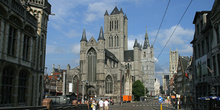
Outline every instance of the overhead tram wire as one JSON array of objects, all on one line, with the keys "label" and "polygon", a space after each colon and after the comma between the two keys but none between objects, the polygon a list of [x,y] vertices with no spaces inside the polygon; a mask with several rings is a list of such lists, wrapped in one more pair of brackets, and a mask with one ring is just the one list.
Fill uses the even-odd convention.
[{"label": "overhead tram wire", "polygon": [[161,27],[164,19],[169,6],[171,0],[169,0],[169,2],[168,3],[165,11],[161,22],[158,30],[155,38],[153,44],[153,46],[157,38]]},{"label": "overhead tram wire", "polygon": [[167,41],[162,50],[158,56],[157,59],[159,58],[164,49],[167,45],[169,41],[173,35],[180,23],[188,9],[191,4],[193,0],[191,0],[185,11],[182,16],[175,28]]}]

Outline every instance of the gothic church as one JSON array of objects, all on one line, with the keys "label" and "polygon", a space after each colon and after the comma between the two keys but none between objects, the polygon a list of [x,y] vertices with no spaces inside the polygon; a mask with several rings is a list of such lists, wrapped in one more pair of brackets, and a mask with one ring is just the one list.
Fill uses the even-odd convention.
[{"label": "gothic church", "polygon": [[[154,94],[154,81],[155,77],[154,72],[154,55],[153,46],[150,46],[147,31],[146,32],[145,37],[144,46],[140,45],[136,39],[134,43],[133,50],[128,50],[128,40],[127,23],[128,19],[126,15],[121,8],[120,12],[116,6],[113,11],[109,15],[107,9],[104,15],[104,32],[102,26],[97,40],[93,36],[87,41],[86,32],[84,28],[82,36],[80,43],[80,63],[79,67],[71,69],[69,64],[67,68],[66,94],[71,94],[72,92],[82,94],[82,88],[85,87],[85,94],[95,97],[111,97],[116,101],[120,101],[120,96],[127,95],[132,95],[132,83],[137,80],[141,80],[148,89],[153,96]],[[87,86],[83,86],[83,82],[87,82]],[[70,87],[69,88],[69,83],[71,83],[72,87]],[[72,90],[68,89],[72,88]]]}]

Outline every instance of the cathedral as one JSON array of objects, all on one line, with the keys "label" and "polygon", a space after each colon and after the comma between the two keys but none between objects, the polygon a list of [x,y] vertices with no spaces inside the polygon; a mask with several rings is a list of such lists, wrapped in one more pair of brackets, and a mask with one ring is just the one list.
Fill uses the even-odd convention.
[{"label": "cathedral", "polygon": [[[147,31],[146,31],[144,44],[143,46],[135,39],[133,50],[128,50],[128,33],[127,28],[128,19],[126,14],[124,14],[123,10],[115,7],[109,15],[107,9],[104,15],[104,30],[101,26],[99,35],[97,41],[93,36],[87,41],[86,30],[83,30],[82,37],[80,43],[80,65],[72,69],[70,67],[68,64],[66,73],[67,77],[65,87],[66,85],[66,94],[70,94],[75,93],[80,95],[86,94],[92,97],[110,97],[116,101],[120,101],[120,97],[124,95],[132,95],[132,85],[134,81],[139,80],[143,82],[146,88],[150,91],[148,95],[154,95],[154,83],[155,77],[154,58],[154,54],[153,45],[150,46]],[[83,90],[85,90],[83,94]]]}]

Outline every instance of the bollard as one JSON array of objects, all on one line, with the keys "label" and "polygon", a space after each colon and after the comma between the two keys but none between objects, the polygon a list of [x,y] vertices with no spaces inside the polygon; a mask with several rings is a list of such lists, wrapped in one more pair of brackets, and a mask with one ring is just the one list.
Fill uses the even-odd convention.
[{"label": "bollard", "polygon": [[48,98],[45,98],[42,102],[42,106],[46,106],[48,110],[52,110],[52,100]]}]

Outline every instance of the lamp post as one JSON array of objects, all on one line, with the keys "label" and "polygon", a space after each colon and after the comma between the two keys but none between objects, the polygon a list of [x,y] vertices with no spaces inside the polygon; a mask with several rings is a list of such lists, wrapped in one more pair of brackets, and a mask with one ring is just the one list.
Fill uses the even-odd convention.
[{"label": "lamp post", "polygon": [[119,70],[121,70],[120,79],[120,105],[122,105],[121,96],[122,98],[122,69]]}]

